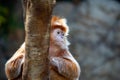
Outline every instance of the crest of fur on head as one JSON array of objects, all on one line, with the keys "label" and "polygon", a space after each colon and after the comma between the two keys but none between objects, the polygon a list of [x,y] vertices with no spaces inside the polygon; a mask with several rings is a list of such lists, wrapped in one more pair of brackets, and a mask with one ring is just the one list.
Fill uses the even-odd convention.
[{"label": "crest of fur on head", "polygon": [[53,16],[51,22],[52,30],[56,28],[59,28],[65,32],[65,36],[67,36],[69,31],[69,28],[67,24],[67,20],[65,18],[61,18],[56,16]]}]

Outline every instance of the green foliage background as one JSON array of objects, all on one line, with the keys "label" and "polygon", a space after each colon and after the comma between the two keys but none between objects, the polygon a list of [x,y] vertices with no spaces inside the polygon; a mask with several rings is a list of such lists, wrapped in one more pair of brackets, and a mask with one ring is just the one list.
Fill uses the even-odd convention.
[{"label": "green foliage background", "polygon": [[11,31],[15,31],[18,27],[21,28],[23,28],[23,22],[22,21],[18,22],[17,23],[18,16],[15,15],[17,14],[13,12],[15,12],[14,9],[16,5],[15,2],[16,4],[17,0],[11,0],[13,1],[5,0],[0,0],[0,38],[7,39],[7,38]]}]

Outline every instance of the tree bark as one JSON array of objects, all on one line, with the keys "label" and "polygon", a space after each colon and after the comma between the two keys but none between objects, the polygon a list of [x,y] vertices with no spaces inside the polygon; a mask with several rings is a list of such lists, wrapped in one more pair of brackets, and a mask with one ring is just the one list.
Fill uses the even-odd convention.
[{"label": "tree bark", "polygon": [[48,58],[49,48],[49,40],[50,24],[51,16],[53,7],[55,3],[55,0],[23,0],[24,15],[25,25],[26,39],[25,37],[26,49],[25,62],[23,66],[22,79],[23,80],[48,80],[49,72],[49,62]]}]

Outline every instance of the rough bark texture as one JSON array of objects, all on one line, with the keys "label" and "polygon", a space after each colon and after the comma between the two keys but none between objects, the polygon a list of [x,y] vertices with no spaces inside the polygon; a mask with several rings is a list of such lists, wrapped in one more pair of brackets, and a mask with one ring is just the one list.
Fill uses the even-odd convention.
[{"label": "rough bark texture", "polygon": [[49,42],[49,38],[50,22],[51,16],[53,5],[54,7],[55,0],[23,0],[23,4],[25,20],[25,26],[26,36],[25,40],[26,44],[26,48],[25,63],[23,66],[22,80],[47,80],[48,78],[49,71],[47,70],[49,69],[48,66],[49,62],[48,58]]}]

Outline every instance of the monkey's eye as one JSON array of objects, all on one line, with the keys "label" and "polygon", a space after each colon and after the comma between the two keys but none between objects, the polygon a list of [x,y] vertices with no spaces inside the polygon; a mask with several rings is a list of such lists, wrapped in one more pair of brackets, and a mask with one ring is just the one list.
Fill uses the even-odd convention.
[{"label": "monkey's eye", "polygon": [[60,34],[60,32],[57,32],[57,34]]}]

